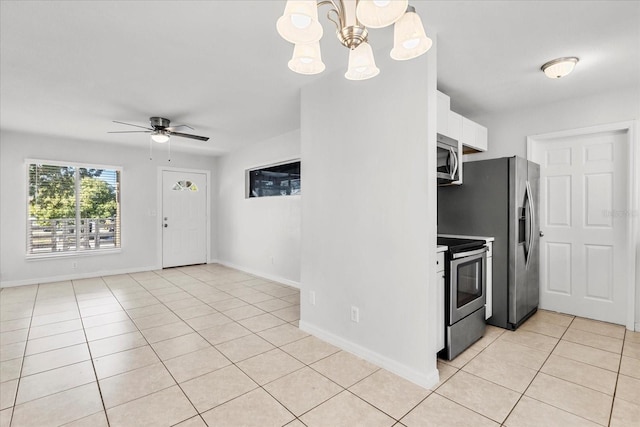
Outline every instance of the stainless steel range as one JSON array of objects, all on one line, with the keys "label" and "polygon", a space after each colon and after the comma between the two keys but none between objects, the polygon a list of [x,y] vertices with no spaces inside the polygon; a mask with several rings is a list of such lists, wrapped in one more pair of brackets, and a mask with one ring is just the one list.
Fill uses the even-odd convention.
[{"label": "stainless steel range", "polygon": [[438,245],[445,245],[449,248],[445,255],[445,348],[440,352],[439,356],[448,360],[453,359],[472,344],[483,336],[486,327],[485,320],[486,285],[486,253],[488,249],[484,240],[478,240],[440,237],[436,240]]}]

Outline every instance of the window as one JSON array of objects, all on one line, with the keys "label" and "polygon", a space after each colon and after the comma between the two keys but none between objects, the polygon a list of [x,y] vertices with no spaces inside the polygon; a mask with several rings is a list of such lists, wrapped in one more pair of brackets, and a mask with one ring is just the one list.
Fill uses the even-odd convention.
[{"label": "window", "polygon": [[251,170],[248,171],[249,191],[248,197],[262,197],[273,196],[296,195],[301,194],[300,161],[287,163]]},{"label": "window", "polygon": [[120,168],[67,164],[60,164],[56,162],[28,161],[28,190],[27,255],[39,255],[69,253],[98,250],[111,250],[120,248]]},{"label": "window", "polygon": [[182,181],[177,181],[172,187],[173,192],[174,191],[188,191],[195,192],[199,191],[198,186],[197,188],[196,184],[191,181],[187,180],[180,180]]}]

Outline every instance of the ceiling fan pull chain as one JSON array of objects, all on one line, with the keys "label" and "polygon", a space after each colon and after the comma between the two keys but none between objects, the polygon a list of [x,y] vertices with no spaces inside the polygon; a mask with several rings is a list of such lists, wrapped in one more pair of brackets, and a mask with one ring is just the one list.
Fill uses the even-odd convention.
[{"label": "ceiling fan pull chain", "polygon": [[149,138],[149,159],[152,160],[152,148],[153,142],[151,138]]},{"label": "ceiling fan pull chain", "polygon": [[168,162],[171,162],[171,138],[169,138],[168,145]]}]

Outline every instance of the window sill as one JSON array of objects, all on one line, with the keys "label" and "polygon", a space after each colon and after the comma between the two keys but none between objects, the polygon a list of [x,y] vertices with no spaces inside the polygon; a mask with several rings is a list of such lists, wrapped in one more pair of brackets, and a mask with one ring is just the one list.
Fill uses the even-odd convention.
[{"label": "window sill", "polygon": [[51,259],[60,258],[75,258],[91,256],[109,255],[114,254],[118,254],[122,253],[121,247],[117,249],[93,250],[78,251],[70,252],[49,253],[35,254],[26,254],[26,261],[34,261]]}]

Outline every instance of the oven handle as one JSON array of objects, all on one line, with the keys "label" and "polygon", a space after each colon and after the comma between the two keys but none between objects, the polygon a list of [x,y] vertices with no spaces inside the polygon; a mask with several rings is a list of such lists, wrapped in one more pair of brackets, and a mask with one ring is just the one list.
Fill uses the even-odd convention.
[{"label": "oven handle", "polygon": [[481,254],[488,251],[488,246],[487,248],[486,246],[481,249],[466,252],[462,252],[454,254],[453,253],[452,259],[457,259],[470,256]]}]

